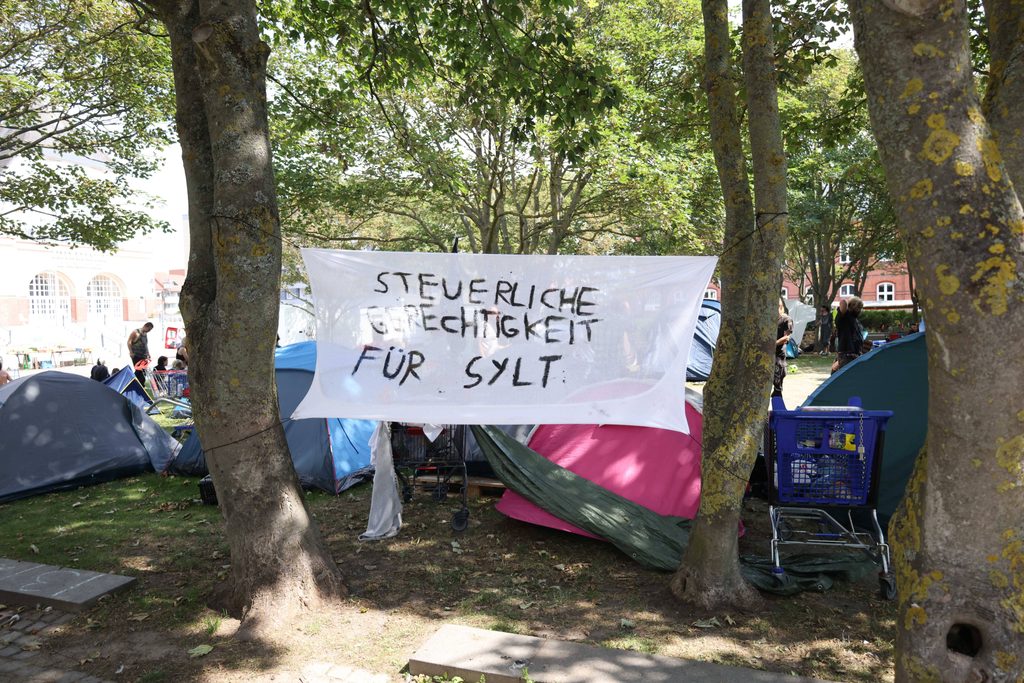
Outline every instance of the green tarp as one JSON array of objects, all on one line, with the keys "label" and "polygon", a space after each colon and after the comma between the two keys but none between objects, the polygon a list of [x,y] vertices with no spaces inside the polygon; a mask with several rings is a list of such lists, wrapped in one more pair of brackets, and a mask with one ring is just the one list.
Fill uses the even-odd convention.
[{"label": "green tarp", "polygon": [[[680,518],[662,516],[589,481],[553,463],[495,427],[473,426],[473,432],[478,444],[492,466],[497,477],[509,488],[559,518],[609,541],[620,550],[644,566],[665,571],[674,571],[678,568],[689,537],[690,521]],[[837,577],[852,579],[866,575],[875,569],[874,565],[863,555],[835,554],[827,556],[795,556],[787,558],[785,575],[772,574],[772,562],[766,558],[743,557],[741,567],[745,578],[761,590],[777,594],[792,594],[805,590],[827,590]]]}]

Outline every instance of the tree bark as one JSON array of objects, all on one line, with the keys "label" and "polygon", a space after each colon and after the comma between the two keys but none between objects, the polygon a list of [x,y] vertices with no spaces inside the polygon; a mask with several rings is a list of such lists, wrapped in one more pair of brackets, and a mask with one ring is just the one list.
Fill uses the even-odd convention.
[{"label": "tree bark", "polygon": [[[857,50],[863,67],[871,119],[908,256],[924,306],[928,329],[929,414],[925,456],[920,457],[903,505],[890,526],[899,597],[896,681],[1016,681],[1024,677],[1024,528],[1020,525],[1024,499],[1024,358],[1014,341],[1024,335],[1024,288],[1020,274],[1024,265],[1024,213],[982,112],[972,74],[964,0],[891,0],[885,3],[856,0],[851,4]],[[987,351],[978,357],[979,341]]]},{"label": "tree bark", "polygon": [[1007,171],[1016,188],[1020,188],[1024,182],[1024,74],[1024,5],[1014,0],[986,0],[984,4],[989,33],[990,74],[984,102],[984,115],[992,129]]},{"label": "tree bark", "polygon": [[680,568],[671,581],[671,589],[679,599],[710,609],[733,605],[750,605],[759,598],[739,572],[737,535],[743,496],[761,436],[774,359],[777,301],[786,227],[785,162],[777,103],[771,18],[768,0],[744,0],[743,51],[757,203],[756,217],[747,177],[734,84],[730,78],[728,8],[725,0],[704,0],[705,48],[705,88],[708,94],[712,144],[726,207],[725,243],[719,266],[723,282],[723,300],[727,300],[712,373],[705,391],[701,506]]},{"label": "tree bark", "polygon": [[281,270],[280,232],[265,106],[265,66],[268,49],[259,39],[253,0],[170,0],[152,4],[170,34],[177,103],[177,127],[182,148],[189,202],[190,244],[189,270],[182,296],[182,310],[189,341],[191,394],[197,427],[203,435],[206,459],[217,490],[231,552],[231,578],[218,605],[243,618],[242,636],[270,633],[288,623],[301,609],[345,592],[341,576],[309,514],[289,454],[280,420],[274,375],[274,353]]}]

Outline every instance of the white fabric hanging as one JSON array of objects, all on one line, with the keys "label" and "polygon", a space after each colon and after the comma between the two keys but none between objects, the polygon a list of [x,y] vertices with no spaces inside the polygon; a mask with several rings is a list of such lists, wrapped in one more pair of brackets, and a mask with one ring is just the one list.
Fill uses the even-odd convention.
[{"label": "white fabric hanging", "polygon": [[402,501],[399,494],[398,485],[393,463],[390,423],[382,421],[377,424],[370,441],[372,463],[375,469],[371,499],[371,505],[367,530],[359,536],[359,540],[379,540],[395,536],[401,528]]}]

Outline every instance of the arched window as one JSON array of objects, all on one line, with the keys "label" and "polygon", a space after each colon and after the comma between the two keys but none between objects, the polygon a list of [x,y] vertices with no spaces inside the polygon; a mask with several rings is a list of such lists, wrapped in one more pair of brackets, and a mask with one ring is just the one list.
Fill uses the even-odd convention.
[{"label": "arched window", "polygon": [[851,297],[855,295],[855,290],[853,284],[844,284],[840,287],[839,294],[842,297]]},{"label": "arched window", "polygon": [[90,317],[97,316],[110,316],[114,319],[120,320],[124,318],[121,289],[113,279],[107,276],[100,275],[93,278],[87,286],[88,309]]},{"label": "arched window", "polygon": [[70,319],[71,301],[69,290],[63,281],[53,273],[40,273],[33,277],[28,286],[29,312],[31,319],[39,321],[51,321],[55,322]]},{"label": "arched window", "polygon": [[893,283],[887,282],[882,282],[877,285],[876,292],[876,300],[881,301],[895,301],[895,287]]},{"label": "arched window", "polygon": [[717,300],[717,291],[709,288],[705,290],[703,299],[713,300]]},{"label": "arched window", "polygon": [[787,287],[782,287],[780,293],[780,297],[784,300],[788,300],[789,298],[789,291]]}]

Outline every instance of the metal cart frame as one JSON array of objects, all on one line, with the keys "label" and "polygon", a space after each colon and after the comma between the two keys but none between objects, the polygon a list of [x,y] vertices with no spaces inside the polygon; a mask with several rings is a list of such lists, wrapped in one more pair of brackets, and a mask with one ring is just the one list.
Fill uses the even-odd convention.
[{"label": "metal cart frame", "polygon": [[[892,411],[864,411],[858,397],[851,397],[849,406],[808,408],[788,411],[780,397],[773,397],[766,456],[769,488],[769,513],[772,530],[771,553],[775,574],[784,574],[779,548],[792,545],[845,547],[861,551],[880,567],[879,578],[880,594],[886,599],[895,599],[895,580],[891,570],[890,551],[877,517],[876,507],[886,423]],[[859,530],[853,520],[853,510],[863,510],[869,514],[872,530]],[[818,531],[795,528],[790,522],[817,522]],[[846,521],[841,513],[834,514],[823,506],[845,510]],[[783,433],[782,444],[779,437],[780,429]]]},{"label": "metal cart frame", "polygon": [[453,514],[451,524],[454,531],[461,532],[468,527],[469,512],[468,503],[468,476],[465,459],[468,448],[468,429],[463,425],[446,425],[433,441],[429,440],[420,425],[392,423],[391,434],[394,468],[398,479],[404,503],[411,500],[418,484],[429,491],[436,502],[446,501],[455,478],[459,478],[460,509]]}]

